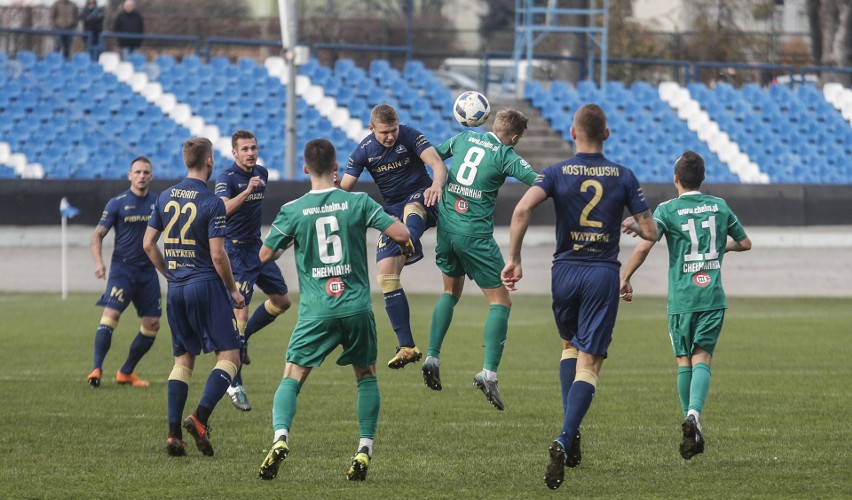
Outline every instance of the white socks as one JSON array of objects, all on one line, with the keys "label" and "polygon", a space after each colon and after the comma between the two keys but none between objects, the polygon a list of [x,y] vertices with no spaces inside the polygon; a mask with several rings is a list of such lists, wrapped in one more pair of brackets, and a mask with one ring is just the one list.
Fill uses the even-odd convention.
[{"label": "white socks", "polygon": [[367,447],[368,451],[367,452],[368,456],[372,458],[373,448],[373,439],[369,438],[360,438],[358,448],[359,452],[363,447]]},{"label": "white socks", "polygon": [[289,433],[287,429],[283,429],[281,430],[275,431],[273,442],[273,443],[277,442],[282,436],[285,440],[285,442],[289,444]]}]

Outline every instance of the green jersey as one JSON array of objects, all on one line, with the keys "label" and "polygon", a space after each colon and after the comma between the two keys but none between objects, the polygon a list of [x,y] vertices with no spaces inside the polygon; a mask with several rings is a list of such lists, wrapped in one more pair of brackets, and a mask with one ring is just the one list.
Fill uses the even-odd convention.
[{"label": "green jersey", "polygon": [[722,263],[728,235],[737,241],[745,240],[746,234],[738,219],[723,199],[693,191],[681,195],[677,198],[661,203],[653,213],[659,232],[659,239],[665,236],[669,253],[668,313],[673,314],[721,309],[728,308],[721,278]]},{"label": "green jersey", "polygon": [[295,259],[300,285],[299,319],[340,318],[371,310],[370,283],[367,264],[366,229],[372,227],[380,231],[387,229],[394,221],[379,204],[364,193],[349,193],[336,188],[313,190],[301,197],[282,206],[263,244],[274,251],[295,245]]},{"label": "green jersey", "polygon": [[438,208],[439,228],[444,231],[476,237],[491,237],[494,229],[493,215],[499,188],[503,185],[507,177],[514,177],[528,185],[532,185],[537,175],[528,163],[515,152],[512,146],[503,145],[493,132],[483,133],[465,131],[437,146],[436,150],[442,159],[453,158],[452,163]]}]

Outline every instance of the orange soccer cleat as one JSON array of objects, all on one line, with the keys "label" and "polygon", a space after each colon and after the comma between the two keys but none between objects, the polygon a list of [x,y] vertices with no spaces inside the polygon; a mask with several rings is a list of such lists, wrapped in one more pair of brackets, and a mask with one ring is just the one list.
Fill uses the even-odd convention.
[{"label": "orange soccer cleat", "polygon": [[135,372],[128,375],[123,373],[119,370],[116,374],[116,382],[123,385],[128,384],[134,387],[147,387],[150,385],[148,381],[140,379],[136,376]]}]

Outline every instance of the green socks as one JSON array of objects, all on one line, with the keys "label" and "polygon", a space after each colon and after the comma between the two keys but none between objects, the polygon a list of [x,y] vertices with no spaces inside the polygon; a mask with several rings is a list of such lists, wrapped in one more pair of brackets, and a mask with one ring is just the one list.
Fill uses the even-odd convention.
[{"label": "green socks", "polygon": [[428,355],[438,358],[440,354],[441,347],[452,320],[455,306],[459,299],[455,298],[452,294],[444,293],[439,299],[434,308],[431,322]]},{"label": "green socks", "polygon": [[289,430],[297,409],[297,399],[300,389],[300,385],[297,379],[286,377],[281,380],[277,390],[274,396],[273,405],[273,429],[276,431],[284,429]]},{"label": "green socks", "polygon": [[485,353],[483,366],[486,370],[497,371],[500,362],[507,337],[508,323],[510,308],[502,305],[491,305],[484,329]]},{"label": "green socks", "polygon": [[367,376],[357,380],[358,388],[357,413],[359,424],[360,437],[374,439],[377,428],[378,419],[381,403],[381,397],[376,377],[374,376]]},{"label": "green socks", "polygon": [[700,414],[702,411],[709,390],[711,378],[711,373],[710,366],[704,363],[696,363],[692,368],[692,376],[689,394],[689,403],[688,410],[695,410]]},{"label": "green socks", "polygon": [[680,402],[684,416],[686,416],[689,406],[691,381],[692,381],[692,366],[679,366],[677,373],[677,389]]}]

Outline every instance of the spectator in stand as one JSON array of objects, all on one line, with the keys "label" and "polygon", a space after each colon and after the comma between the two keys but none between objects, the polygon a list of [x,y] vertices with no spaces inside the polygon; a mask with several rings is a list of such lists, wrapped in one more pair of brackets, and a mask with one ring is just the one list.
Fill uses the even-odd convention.
[{"label": "spectator in stand", "polygon": [[[126,0],[123,4],[123,10],[116,16],[113,27],[113,31],[117,33],[127,33],[139,35],[144,34],[144,25],[142,16],[136,10],[136,3],[132,0]],[[138,38],[118,38],[118,44],[120,49],[122,60],[127,60],[130,54],[141,46],[142,40]]]},{"label": "spectator in stand", "polygon": [[[51,7],[50,16],[53,29],[67,31],[76,29],[78,22],[79,14],[79,10],[76,4],[69,0],[56,0]],[[56,50],[61,52],[66,59],[69,58],[71,45],[73,40],[71,34],[57,34]]]},{"label": "spectator in stand", "polygon": [[88,0],[84,8],[80,17],[83,22],[83,29],[90,34],[88,50],[93,60],[97,60],[100,54],[100,36],[103,30],[105,14],[105,9],[99,6],[96,0]]}]

